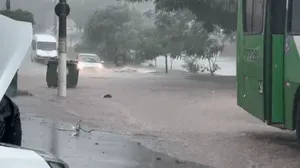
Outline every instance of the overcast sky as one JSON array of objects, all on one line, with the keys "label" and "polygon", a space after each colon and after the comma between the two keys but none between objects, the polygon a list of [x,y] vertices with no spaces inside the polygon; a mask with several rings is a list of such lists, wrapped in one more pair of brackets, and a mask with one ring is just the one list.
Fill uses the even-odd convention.
[{"label": "overcast sky", "polygon": [[[19,9],[27,10],[33,13],[36,21],[37,26],[42,26],[49,27],[49,25],[53,24],[54,16],[54,0],[11,0],[11,7],[13,10],[16,9],[21,8]],[[76,8],[72,10],[72,5],[74,5],[74,3],[79,3],[86,6],[87,7],[89,7],[91,12],[95,11],[96,9],[103,8],[116,3],[116,0],[67,0],[67,2],[69,2],[71,8],[71,12],[76,12]],[[133,4],[137,7],[136,8],[143,12],[154,9],[154,5],[151,3],[140,3],[138,4]],[[0,2],[0,8],[3,9],[5,8],[5,0],[4,0]]]}]

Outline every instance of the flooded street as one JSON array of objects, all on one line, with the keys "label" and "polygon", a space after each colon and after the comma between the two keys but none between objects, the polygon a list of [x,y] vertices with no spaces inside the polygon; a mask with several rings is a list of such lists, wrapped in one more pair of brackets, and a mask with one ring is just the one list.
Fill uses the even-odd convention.
[{"label": "flooded street", "polygon": [[[299,14],[296,1],[256,1],[184,0],[180,1],[160,0],[28,0],[5,0],[0,11],[0,31],[3,37],[1,43],[0,82],[3,104],[0,119],[0,135],[1,142],[20,145],[14,146],[2,144],[2,165],[18,167],[52,167],[58,164],[66,165],[64,161],[72,168],[267,168],[300,168],[300,162],[300,93],[300,79],[297,73],[300,63],[300,25],[297,19]],[[19,109],[2,94],[17,93],[11,100],[18,105]],[[274,126],[296,129],[297,131],[279,129]],[[62,160],[41,151],[51,153]],[[267,121],[270,126],[259,119]],[[20,124],[19,111],[21,118],[21,129]]]},{"label": "flooded street", "polygon": [[[24,137],[24,146],[51,151],[51,140],[52,120],[57,121],[57,155],[65,160],[72,167],[96,167],[101,164],[105,167],[205,167],[209,166],[220,168],[260,167],[269,168],[296,167],[300,166],[299,151],[299,146],[296,142],[294,133],[290,131],[283,131],[266,125],[236,106],[235,77],[209,76],[193,76],[175,71],[171,71],[168,75],[159,72],[153,73],[145,73],[112,71],[90,76],[80,76],[77,88],[68,90],[68,95],[64,100],[56,97],[56,89],[47,88],[41,69],[38,74],[20,74],[20,88],[29,91],[33,96],[22,96],[15,98],[23,115]],[[93,129],[91,133],[81,131],[79,137],[73,137],[73,127],[82,119],[82,128],[87,131]],[[111,94],[113,98],[102,98],[106,94]]]},{"label": "flooded street", "polygon": [[[160,168],[169,167],[176,167],[181,168],[185,167],[194,168],[207,168],[208,166],[198,164],[179,160],[171,157],[164,154],[155,152],[141,145],[141,142],[148,141],[155,148],[157,142],[156,139],[150,136],[128,136],[96,131],[89,133],[82,132],[78,137],[73,137],[72,125],[64,123],[59,123],[59,128],[57,128],[57,134],[58,140],[56,148],[57,155],[68,163],[70,167],[74,168],[95,167],[119,168],[123,167],[134,168],[132,167],[141,168],[151,168],[156,167]],[[27,116],[23,116],[23,124],[25,128],[23,146],[28,147],[35,147],[33,148],[51,152],[48,148],[51,148],[52,132],[52,122],[45,119]],[[29,130],[25,129],[27,128],[32,128]],[[89,128],[85,127],[83,128],[87,129]],[[37,134],[39,138],[36,138]]]}]

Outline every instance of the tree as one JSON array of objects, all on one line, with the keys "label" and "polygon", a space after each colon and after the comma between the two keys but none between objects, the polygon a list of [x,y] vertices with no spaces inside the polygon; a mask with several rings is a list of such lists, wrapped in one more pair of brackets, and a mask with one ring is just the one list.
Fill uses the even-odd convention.
[{"label": "tree", "polygon": [[15,20],[29,22],[33,24],[35,24],[35,22],[33,14],[31,12],[22,10],[20,9],[18,9],[14,11],[6,10],[0,10],[0,14],[1,14],[8,17],[13,19]]},{"label": "tree", "polygon": [[[68,0],[69,6],[70,4],[71,11],[70,15],[68,17],[75,21],[76,24],[78,29],[80,29],[80,30],[84,28],[88,21],[90,16],[93,15],[94,11],[95,11],[98,9],[104,9],[102,8],[109,6],[107,5],[111,5],[115,4],[115,1],[111,0],[101,0],[101,2],[98,1],[100,0],[72,0],[74,1]],[[42,0],[38,0],[40,1]]]},{"label": "tree", "polygon": [[224,29],[224,33],[230,33],[236,30],[236,26],[237,14],[236,15],[237,7],[237,0],[126,0],[132,2],[147,2],[151,1],[155,3],[156,7],[156,10],[161,10],[170,12],[184,9],[188,9],[195,14],[198,20],[204,22],[203,26],[210,32],[214,31],[215,25],[219,26]]},{"label": "tree", "polygon": [[[212,33],[208,33],[199,23],[195,22],[187,35],[185,46],[185,49],[187,56],[185,60],[186,65],[183,67],[189,70],[191,72],[196,73],[199,71],[203,72],[208,71],[212,76],[214,75],[216,71],[220,69],[216,62],[218,57],[221,51],[222,52],[223,51],[225,44],[228,40],[227,36],[222,33],[222,29],[217,29],[213,32]],[[208,65],[199,65],[199,60],[203,60],[208,62]],[[194,42],[198,40],[198,43]]]},{"label": "tree", "polygon": [[205,46],[205,51],[203,57],[205,59],[208,61],[208,66],[204,67],[203,67],[202,71],[206,71],[205,70],[210,72],[211,76],[213,76],[217,70],[221,69],[220,68],[216,62],[217,60],[218,55],[219,57],[220,52],[222,52],[224,48],[224,45],[219,43],[217,39],[213,39],[211,38],[207,40]]},{"label": "tree", "polygon": [[194,19],[194,15],[193,15],[187,11],[182,11],[174,13],[162,11],[158,12],[155,18],[155,23],[158,34],[160,38],[160,43],[163,49],[160,54],[165,56],[165,64],[166,74],[168,71],[168,64],[167,59],[170,55],[171,59],[180,58],[184,49],[185,37],[186,31],[188,30],[189,26],[189,22]]},{"label": "tree", "polygon": [[209,37],[207,30],[203,27],[203,23],[202,23],[194,20],[190,22],[188,31],[186,33],[184,45],[184,49],[185,53],[184,59],[185,65],[184,63],[183,68],[187,69],[188,71],[194,73],[198,73],[202,68],[203,70],[202,65],[200,68],[199,61],[200,59],[201,61],[204,57],[205,47],[205,43]]},{"label": "tree", "polygon": [[96,11],[90,18],[84,32],[83,44],[86,44],[87,46],[91,46],[107,58],[107,60],[114,61],[117,65],[125,63],[128,55],[131,50],[136,48],[138,35],[141,27],[140,26],[142,21],[141,18],[141,14],[134,9],[130,9],[128,5],[122,5],[118,5],[110,6],[105,9]]},{"label": "tree", "polygon": [[142,62],[146,60],[153,60],[157,57],[161,55],[163,53],[163,49],[161,45],[161,38],[160,38],[156,29],[157,28],[150,28],[143,30],[140,34],[140,36],[136,51],[137,51],[136,60],[140,62]]},{"label": "tree", "polygon": [[209,35],[205,28],[204,28],[202,23],[193,21],[189,23],[191,24],[190,25],[189,29],[186,34],[185,39],[184,47],[185,51],[188,56],[194,55],[199,56],[203,55],[204,51],[204,46],[206,41],[209,37]]},{"label": "tree", "polygon": [[[196,16],[188,10],[182,10],[175,12],[170,12],[160,11],[156,13],[155,19],[156,33],[158,38],[155,42],[159,47],[155,48],[156,53],[155,57],[161,55],[165,56],[166,60],[166,74],[168,71],[168,65],[167,58],[170,57],[174,59],[178,58],[185,54],[185,59],[187,66],[186,66],[191,72],[195,73],[201,70],[210,72],[212,76],[219,68],[216,62],[217,57],[224,47],[225,42],[227,42],[229,38],[223,33],[223,29],[217,26],[215,27],[213,32],[210,33],[205,27],[205,23],[196,20]],[[198,61],[200,60],[204,60],[208,61],[208,65],[200,67]],[[152,38],[150,41],[154,41]],[[152,52],[148,51],[150,53]]]}]

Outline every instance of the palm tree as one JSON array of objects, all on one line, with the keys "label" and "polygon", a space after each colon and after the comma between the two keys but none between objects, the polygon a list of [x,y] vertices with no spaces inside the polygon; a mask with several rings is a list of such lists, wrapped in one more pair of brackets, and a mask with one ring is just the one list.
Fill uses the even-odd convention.
[{"label": "palm tree", "polygon": [[10,10],[11,9],[11,5],[10,0],[6,0],[6,10]]}]

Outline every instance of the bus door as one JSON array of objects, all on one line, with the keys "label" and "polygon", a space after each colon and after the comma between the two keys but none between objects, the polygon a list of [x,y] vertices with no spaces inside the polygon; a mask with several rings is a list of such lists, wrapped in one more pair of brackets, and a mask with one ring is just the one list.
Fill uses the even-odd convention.
[{"label": "bus door", "polygon": [[238,48],[241,43],[242,45],[242,49],[238,49],[239,56],[238,57],[238,79],[238,85],[242,85],[242,91],[238,90],[239,94],[242,93],[238,98],[243,100],[238,104],[242,107],[247,111],[256,117],[262,120],[265,120],[264,105],[263,76],[264,72],[263,67],[265,51],[265,33],[264,29],[265,16],[266,16],[265,11],[265,0],[244,0],[239,2],[239,16],[243,16],[242,19],[243,20],[242,24],[243,26],[237,29],[243,29],[243,32],[241,34],[242,38],[238,39]]},{"label": "bus door", "polygon": [[267,7],[269,17],[267,17],[267,30],[270,30],[270,36],[266,36],[268,42],[269,40],[271,45],[270,45],[265,49],[270,52],[266,52],[265,67],[265,84],[266,90],[268,89],[265,94],[265,105],[268,105],[268,107],[265,107],[266,119],[269,124],[280,124],[284,123],[284,80],[283,82],[284,76],[284,64],[285,42],[286,8],[286,0],[269,0],[269,3]]}]

